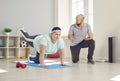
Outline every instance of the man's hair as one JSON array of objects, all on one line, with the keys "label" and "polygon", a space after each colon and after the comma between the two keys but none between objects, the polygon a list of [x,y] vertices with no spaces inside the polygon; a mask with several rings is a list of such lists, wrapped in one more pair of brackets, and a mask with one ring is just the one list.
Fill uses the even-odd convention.
[{"label": "man's hair", "polygon": [[61,28],[59,27],[54,27],[53,26],[52,31],[56,30],[60,30],[61,32]]},{"label": "man's hair", "polygon": [[78,16],[82,16],[84,21],[85,17],[83,14],[79,14],[75,17],[77,18]]}]

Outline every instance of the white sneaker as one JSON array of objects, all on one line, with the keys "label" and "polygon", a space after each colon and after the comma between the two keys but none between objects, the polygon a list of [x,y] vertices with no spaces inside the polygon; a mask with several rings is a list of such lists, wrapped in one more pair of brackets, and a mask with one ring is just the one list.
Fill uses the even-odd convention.
[{"label": "white sneaker", "polygon": [[30,53],[27,59],[28,63],[33,63],[35,62],[29,59],[33,56],[31,54]]},{"label": "white sneaker", "polygon": [[27,59],[28,62],[30,62],[30,58],[31,56],[30,53]]}]

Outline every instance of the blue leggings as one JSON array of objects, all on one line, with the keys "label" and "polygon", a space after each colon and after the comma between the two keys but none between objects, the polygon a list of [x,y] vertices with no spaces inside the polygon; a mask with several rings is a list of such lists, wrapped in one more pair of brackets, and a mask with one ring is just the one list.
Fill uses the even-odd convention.
[{"label": "blue leggings", "polygon": [[[39,60],[40,55],[36,50],[36,56],[34,57],[30,57],[30,60],[35,62],[36,63],[40,63]],[[26,38],[33,39],[38,36],[40,35],[38,35],[30,36],[26,31],[25,33],[22,29],[21,31],[22,33]],[[33,43],[34,42],[28,41],[26,39],[26,41],[30,46],[34,48]]]}]

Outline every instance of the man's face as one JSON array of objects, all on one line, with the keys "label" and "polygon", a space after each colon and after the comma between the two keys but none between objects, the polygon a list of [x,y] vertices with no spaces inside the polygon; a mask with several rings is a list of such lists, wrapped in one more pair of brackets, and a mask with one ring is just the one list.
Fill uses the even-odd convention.
[{"label": "man's face", "polygon": [[84,17],[82,15],[78,15],[76,18],[76,24],[79,25],[84,21]]},{"label": "man's face", "polygon": [[56,41],[60,38],[61,34],[60,32],[55,32],[53,33],[52,34],[52,40]]}]

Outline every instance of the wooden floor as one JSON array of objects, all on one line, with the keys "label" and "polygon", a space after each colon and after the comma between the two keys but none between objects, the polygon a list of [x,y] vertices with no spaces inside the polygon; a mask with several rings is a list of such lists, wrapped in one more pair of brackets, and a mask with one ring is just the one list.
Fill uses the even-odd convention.
[{"label": "wooden floor", "polygon": [[[11,60],[1,59],[0,60],[0,69],[5,70],[3,71],[8,71],[6,72],[0,72],[0,81],[118,81],[116,80],[109,80],[118,75],[120,75],[120,63],[100,63],[96,62],[94,65],[88,64],[87,63],[85,60],[79,62],[79,63],[75,64],[71,63],[71,65],[75,66],[72,68],[55,69],[46,69],[33,67],[29,66],[25,69],[21,69],[21,68],[18,69],[16,68],[14,63],[11,63]],[[67,59],[67,61],[71,62],[70,59]]]}]

